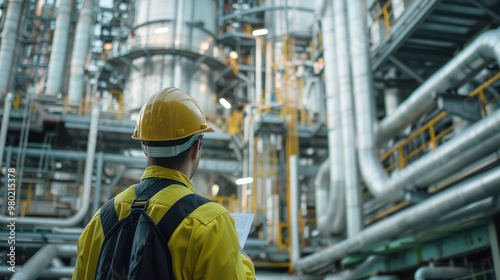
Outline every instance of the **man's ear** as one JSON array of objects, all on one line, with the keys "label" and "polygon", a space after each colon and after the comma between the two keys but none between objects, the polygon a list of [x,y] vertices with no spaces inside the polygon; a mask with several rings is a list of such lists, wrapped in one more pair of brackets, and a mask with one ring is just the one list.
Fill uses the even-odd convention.
[{"label": "man's ear", "polygon": [[191,148],[191,154],[192,160],[196,160],[196,159],[201,151],[201,141],[197,140],[193,145]]}]

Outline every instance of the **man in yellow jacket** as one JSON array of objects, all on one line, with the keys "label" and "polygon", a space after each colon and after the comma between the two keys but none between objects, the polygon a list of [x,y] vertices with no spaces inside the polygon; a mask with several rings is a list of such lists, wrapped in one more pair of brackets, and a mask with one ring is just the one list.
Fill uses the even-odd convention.
[{"label": "man in yellow jacket", "polygon": [[[141,179],[156,178],[165,178],[177,181],[183,184],[173,184],[161,190],[149,200],[146,212],[156,224],[178,199],[195,192],[190,180],[197,170],[201,153],[203,133],[213,132],[212,128],[208,127],[204,113],[196,101],[182,90],[170,87],[153,94],[140,111],[135,132],[132,138],[141,141],[142,148],[148,159],[147,166]],[[168,241],[168,248],[171,254],[175,279],[255,279],[254,267],[251,261],[240,249],[234,221],[226,209],[215,203],[206,203],[196,209],[181,222]],[[83,231],[77,243],[78,252],[73,279],[94,279],[98,260],[104,239],[99,210]],[[131,206],[136,197],[133,185],[114,198],[114,207],[119,220],[127,217],[131,211]]]}]

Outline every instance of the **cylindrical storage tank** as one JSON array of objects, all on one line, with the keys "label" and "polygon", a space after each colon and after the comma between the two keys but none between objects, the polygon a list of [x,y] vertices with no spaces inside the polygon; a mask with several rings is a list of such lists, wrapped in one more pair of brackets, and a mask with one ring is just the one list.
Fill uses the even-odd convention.
[{"label": "cylindrical storage tank", "polygon": [[[266,13],[265,18],[267,27],[269,31],[268,38],[275,38],[287,34],[298,37],[310,37],[312,33],[312,26],[315,20],[313,12],[296,9],[298,7],[304,8],[311,7],[311,0],[269,0],[265,2],[270,9]],[[271,8],[276,7],[277,9]]]},{"label": "cylindrical storage tank", "polygon": [[201,1],[191,0],[142,0],[136,2],[133,32],[129,34],[128,40],[130,49],[139,47],[144,48],[170,48],[190,50],[195,52],[211,54],[215,45],[215,38],[210,34],[216,34],[216,16],[217,8],[215,0],[205,0]]},{"label": "cylindrical storage tank", "polygon": [[149,59],[146,57],[140,57],[132,61],[135,67],[131,68],[130,74],[126,82],[124,90],[124,98],[127,111],[132,111],[140,109],[141,107],[152,94],[165,87],[172,86],[174,77],[174,67],[176,59],[181,64],[181,70],[182,84],[181,88],[195,98],[207,115],[214,114],[217,102],[214,89],[212,73],[207,65],[201,64],[197,69],[195,73],[191,73],[195,63],[193,60],[185,57],[177,57],[173,55],[155,55]]},{"label": "cylindrical storage tank", "polygon": [[[300,59],[300,54],[296,52],[292,55],[291,43],[294,41],[283,42],[283,39],[293,40],[303,38],[310,38],[312,35],[312,28],[315,21],[313,10],[309,11],[301,9],[311,7],[311,0],[269,0],[265,2],[268,8],[265,14],[265,24],[269,32],[266,38],[272,42],[272,51],[273,63],[279,68],[285,68],[285,61],[290,60],[292,57],[296,60]],[[289,83],[285,85],[285,76],[279,72],[274,75],[272,85],[272,91],[275,96],[266,99],[266,100],[279,98],[278,94],[286,88],[287,90],[286,96],[289,98],[288,102],[295,103],[299,106],[298,89],[298,85]],[[290,94],[291,90],[296,93]],[[291,81],[290,76],[288,82]]]},{"label": "cylindrical storage tank", "polygon": [[[191,0],[142,0],[136,2],[133,28],[129,35],[127,45],[130,51],[141,49],[158,50],[165,49],[176,49],[189,53],[198,53],[213,56],[216,40],[211,34],[216,34],[216,15],[217,9],[215,0],[205,0],[201,1]],[[214,114],[216,107],[216,95],[213,82],[213,71],[205,64],[195,65],[195,58],[172,54],[154,54],[146,57],[146,51],[143,57],[136,58],[131,62],[134,66],[129,69],[129,76],[125,84],[124,90],[125,110],[131,112],[138,110],[151,95],[162,88],[170,86],[176,86],[186,91],[197,100],[207,115]]]}]

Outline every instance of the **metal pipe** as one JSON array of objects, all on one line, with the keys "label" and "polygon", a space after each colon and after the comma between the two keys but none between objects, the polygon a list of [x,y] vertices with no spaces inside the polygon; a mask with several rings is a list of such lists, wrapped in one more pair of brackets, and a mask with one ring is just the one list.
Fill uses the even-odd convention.
[{"label": "metal pipe", "polygon": [[[0,129],[0,168],[1,170],[3,160],[3,156],[6,142],[6,138],[8,130],[10,115],[10,113],[12,105],[13,98],[13,94],[9,92],[6,97],[5,100],[3,114],[2,119],[2,123]],[[6,168],[10,168],[8,166],[9,162],[6,162]]]},{"label": "metal pipe", "polygon": [[[10,146],[7,148],[6,161],[6,168],[10,168],[8,166],[9,163],[10,165],[12,158],[12,146]],[[7,213],[8,205],[7,203],[3,203],[2,206],[2,210],[1,214],[3,214]],[[8,201],[8,191],[3,191],[3,201]],[[9,180],[4,180],[4,190],[8,190]],[[1,165],[0,167],[1,169]]]},{"label": "metal pipe", "polygon": [[[462,134],[457,136],[440,146],[433,152],[425,155],[388,179],[376,155],[377,150],[373,142],[370,144],[369,133],[359,133],[359,148],[360,162],[363,162],[361,170],[371,192],[378,200],[389,201],[402,198],[401,188],[411,186],[422,186],[444,178],[450,175],[476,160],[485,156],[497,149],[500,145],[498,132],[500,128],[500,110],[498,110],[488,117],[476,123],[467,129]],[[358,112],[358,116],[362,115]]]},{"label": "metal pipe", "polygon": [[414,276],[415,280],[437,279],[450,278],[456,278],[468,275],[470,272],[468,268],[462,267],[443,267],[423,266],[416,270]]},{"label": "metal pipe", "polygon": [[[58,218],[42,218],[28,217],[20,218],[15,222],[18,224],[42,225],[49,226],[62,226],[69,227],[74,226],[80,222],[87,214],[89,209],[91,193],[93,168],[94,164],[96,143],[97,143],[97,139],[99,123],[99,114],[100,116],[99,106],[97,106],[92,109],[90,126],[88,139],[84,178],[82,199],[81,206],[77,212],[73,216],[64,219]],[[0,222],[7,223],[7,217],[2,215],[0,218]]]},{"label": "metal pipe", "polygon": [[[332,233],[337,234],[343,232],[345,225],[345,175],[343,170],[344,164],[343,145],[341,119],[339,103],[340,95],[338,91],[339,81],[336,59],[335,27],[333,13],[333,1],[327,1],[325,9],[325,14],[322,19],[322,32],[324,43],[325,77],[325,88],[327,115],[329,164],[325,161],[322,165],[316,178],[321,180],[324,170],[330,174],[329,184],[324,186],[320,182],[316,181],[316,194],[317,208],[316,212],[318,229],[322,235],[327,235]],[[328,170],[324,167],[330,166]]]},{"label": "metal pipe", "polygon": [[256,36],[255,39],[255,66],[256,70],[255,75],[255,87],[256,87],[255,91],[256,97],[255,96],[256,105],[258,109],[257,114],[261,114],[260,113],[259,111],[262,106],[262,40],[260,36]]},{"label": "metal pipe", "polygon": [[[220,172],[224,171],[241,172],[242,168],[240,163],[236,161],[219,160],[205,159],[201,159],[199,165],[198,169],[204,171],[209,171]],[[109,154],[105,153],[103,156],[104,162],[109,163],[117,163],[124,164],[129,167],[133,167],[142,168],[146,166],[146,157],[136,157],[117,154]],[[50,156],[56,159],[77,160],[82,160],[86,158],[86,153],[79,151],[50,150]],[[41,149],[31,148],[25,149],[27,156],[41,156],[46,152]],[[19,148],[12,148],[13,152],[15,153],[19,152]]]},{"label": "metal pipe", "polygon": [[371,266],[382,258],[381,256],[374,255],[370,255],[372,256],[367,257],[363,262],[353,269],[350,269],[336,273],[332,275],[326,277],[325,280],[347,280],[356,279],[362,276],[362,274],[368,274],[369,272],[367,270],[372,267]]},{"label": "metal pipe", "polygon": [[10,280],[25,280],[36,279],[41,271],[48,267],[54,257],[55,258],[57,255],[57,246],[53,244],[47,244],[38,251],[24,264],[23,268],[14,273]]},{"label": "metal pipe", "polygon": [[[429,184],[452,174],[473,161],[479,159],[500,146],[498,141],[488,139],[498,134],[500,124],[500,112],[494,113],[487,118],[478,122],[459,135],[442,145],[433,152],[426,155],[408,166],[400,172],[395,174],[389,179],[380,162],[374,131],[375,110],[373,81],[369,59],[362,64],[361,60],[363,56],[369,57],[366,39],[363,32],[359,31],[364,29],[359,28],[357,32],[352,32],[360,36],[356,39],[357,47],[353,51],[352,61],[355,74],[354,91],[357,121],[358,143],[358,153],[361,171],[362,175],[372,194],[378,199],[388,201],[402,198],[401,191],[403,187]],[[499,31],[493,31],[479,37],[493,39],[492,35],[499,35]],[[350,2],[353,10],[361,9],[359,0]],[[405,105],[401,104],[391,116],[396,115],[398,110]],[[477,39],[482,42],[487,39]],[[444,73],[452,70],[440,71]]]},{"label": "metal pipe", "polygon": [[300,190],[298,184],[298,160],[297,155],[291,155],[289,159],[290,169],[290,217],[288,217],[290,220],[291,232],[290,230],[291,244],[291,252],[290,257],[292,264],[300,259],[299,229],[299,220],[298,222],[299,214],[299,194]]},{"label": "metal pipe", "polygon": [[22,0],[10,0],[8,4],[2,33],[0,53],[0,101],[9,91],[9,87],[14,56],[15,49],[17,42],[18,29],[21,16],[22,8],[24,1]]},{"label": "metal pipe", "polygon": [[49,95],[54,96],[61,92],[62,88],[67,50],[67,45],[69,33],[69,29],[71,20],[71,11],[73,4],[73,0],[62,0],[57,15],[51,53],[48,70],[46,89],[46,94]]},{"label": "metal pipe", "polygon": [[[353,32],[349,30],[349,25],[358,20],[350,15],[349,24],[348,21],[347,12],[351,12],[352,0],[348,6],[345,0],[333,1],[333,9],[335,25],[336,60],[338,69],[339,81],[338,87],[340,95],[340,103],[339,101],[341,119],[343,146],[345,180],[347,236],[351,237],[354,236],[362,230],[362,207],[360,187],[360,183],[358,175],[358,167],[356,155],[355,117],[353,99],[353,86],[352,88],[350,61],[354,58],[354,54],[349,58],[349,49],[354,50],[357,46],[353,40],[356,34],[353,34],[351,39],[348,35]],[[352,63],[354,68],[356,63]],[[354,42],[351,45],[350,41]]]},{"label": "metal pipe", "polygon": [[434,74],[421,85],[404,101],[398,107],[394,113],[384,118],[378,127],[377,132],[377,142],[379,145],[384,143],[414,121],[418,117],[435,105],[435,100],[432,95],[436,92],[444,92],[451,88],[459,86],[472,77],[493,60],[500,62],[500,29],[495,29],[483,33],[449,62]]},{"label": "metal pipe", "polygon": [[103,168],[103,153],[99,152],[97,156],[96,178],[96,179],[94,191],[93,203],[92,209],[92,213],[96,213],[99,208],[101,205],[100,201],[101,197],[102,176]]},{"label": "metal pipe", "polygon": [[[341,182],[331,179],[334,177],[331,171],[330,159],[326,159],[321,165],[314,181],[315,188],[317,228],[321,235],[338,234],[342,233],[345,228],[345,197],[343,185]],[[337,174],[342,174],[342,172],[337,172],[338,168],[334,168]]]},{"label": "metal pipe", "polygon": [[[372,194],[377,197],[383,196],[388,178],[380,162],[378,150],[375,145],[374,120],[376,119],[373,81],[367,39],[364,32],[358,33],[364,29],[360,26],[359,19],[352,18],[358,22],[352,22],[351,26],[354,39],[352,40],[357,43],[352,49],[351,59],[354,72],[354,103],[356,107],[356,121],[358,152],[361,173]],[[350,2],[349,9],[354,12],[356,10],[361,13],[361,4],[359,0]]]},{"label": "metal pipe", "polygon": [[68,105],[77,107],[81,105],[81,101],[83,93],[83,89],[86,88],[84,84],[85,64],[89,50],[91,28],[93,19],[92,18],[92,13],[94,5],[94,0],[83,0],[82,7],[79,16],[76,28],[76,32],[72,54],[69,85],[68,92]]},{"label": "metal pipe", "polygon": [[500,159],[500,151],[497,150],[500,148],[500,133],[498,133],[485,140],[476,142],[474,145],[465,150],[455,151],[455,158],[448,157],[444,163],[445,159],[441,160],[441,167],[433,170],[429,170],[424,176],[415,178],[414,183],[415,186],[427,186],[455,173],[475,162],[488,156],[495,156]]},{"label": "metal pipe", "polygon": [[435,195],[420,203],[410,208],[406,209],[375,224],[365,229],[357,235],[340,242],[335,246],[310,255],[298,261],[295,265],[296,271],[313,271],[317,268],[333,262],[372,244],[389,240],[396,237],[404,231],[409,228],[415,227],[424,222],[431,222],[436,220],[445,214],[492,195],[499,193],[498,185],[500,182],[500,167],[497,167]]},{"label": "metal pipe", "polygon": [[127,170],[126,166],[125,165],[121,165],[119,168],[119,169],[112,181],[106,187],[104,191],[104,194],[101,199],[101,204],[103,204],[108,201],[111,197],[112,190],[123,176]]},{"label": "metal pipe", "polygon": [[272,49],[273,43],[272,45],[273,40],[267,40],[266,44],[266,48],[265,69],[265,107],[267,108],[271,106],[272,82],[273,77],[272,72]]},{"label": "metal pipe", "polygon": [[[185,0],[176,0],[176,12],[177,10],[176,17],[175,30],[174,45],[174,49],[181,49],[181,40],[182,30],[184,22],[184,12],[183,14]],[[183,88],[182,80],[182,64],[180,56],[176,56],[174,64],[174,75],[173,86]],[[192,2],[191,5],[195,5]]]},{"label": "metal pipe", "polygon": [[[417,182],[425,181],[426,176],[432,176],[432,179],[441,179],[452,174],[460,168],[470,163],[465,160],[473,160],[478,159],[486,152],[480,151],[478,147],[482,147],[487,151],[492,151],[500,146],[500,142],[496,141],[500,130],[500,110],[497,111],[485,119],[477,122],[462,133],[443,144],[437,149],[431,153],[425,155],[399,172],[394,174],[388,181],[382,182],[367,181],[373,185],[378,184],[377,187],[382,190],[377,198],[387,201],[398,199],[401,197],[401,188],[413,186]],[[479,153],[472,154],[468,149],[473,149]],[[433,170],[441,170],[441,173],[434,173]],[[454,167],[450,162],[458,164]]]},{"label": "metal pipe", "polygon": [[[59,258],[57,257],[53,259],[52,258],[51,264],[53,267],[57,269],[64,268],[65,266],[64,262]],[[69,280],[72,278],[68,277],[62,277],[58,279],[61,280]]]},{"label": "metal pipe", "polygon": [[[385,111],[386,115],[389,115],[393,113],[396,109],[400,102],[400,91],[398,88],[394,87],[388,87],[384,88],[384,99]],[[391,67],[388,71],[384,78],[389,81],[397,79],[397,76],[395,67]]]}]

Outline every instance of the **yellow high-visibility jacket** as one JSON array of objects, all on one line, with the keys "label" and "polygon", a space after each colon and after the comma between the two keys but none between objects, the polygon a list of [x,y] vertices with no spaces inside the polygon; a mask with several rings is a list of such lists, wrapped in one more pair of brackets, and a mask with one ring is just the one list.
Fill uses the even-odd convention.
[{"label": "yellow high-visibility jacket", "polygon": [[[195,210],[180,223],[168,242],[168,247],[172,256],[172,265],[176,279],[215,279],[219,280],[230,279],[255,279],[255,272],[253,263],[240,251],[234,221],[226,209],[216,203],[206,203]],[[180,185],[172,185],[162,190],[150,199],[147,210],[148,214],[155,223],[159,222],[169,208],[180,198],[195,191],[188,177],[178,171],[158,166],[151,166],[146,168],[141,180],[152,177],[159,178],[167,178],[184,183],[187,187]],[[83,231],[77,243],[78,252],[73,279],[94,279],[97,264],[104,237],[99,212],[97,212]],[[135,185],[130,187],[115,197],[114,206],[119,219],[123,219],[129,215],[132,202],[136,198],[134,189]]]}]

